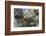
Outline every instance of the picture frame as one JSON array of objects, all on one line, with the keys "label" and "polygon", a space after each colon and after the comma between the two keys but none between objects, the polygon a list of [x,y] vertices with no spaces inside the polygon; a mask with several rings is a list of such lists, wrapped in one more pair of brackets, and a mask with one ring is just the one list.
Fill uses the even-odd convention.
[{"label": "picture frame", "polygon": [[[35,34],[35,33],[44,33],[45,32],[45,6],[44,3],[36,3],[36,2],[5,1],[5,35],[18,35],[18,34]],[[15,24],[15,28],[13,27],[14,25],[13,23],[15,19],[13,19],[13,16],[15,16],[16,19],[16,16],[15,15],[16,15],[16,12],[15,11],[19,12],[19,11],[21,11],[21,10],[23,11],[26,12],[27,9],[29,13],[29,10],[33,10],[34,11],[34,10],[37,10],[37,12],[38,12],[39,9],[39,13],[37,13],[37,16],[39,14],[39,18],[38,19],[39,19],[39,23],[38,24],[39,24],[39,27],[38,26],[37,27],[35,27],[31,25],[28,25],[32,27],[27,27],[27,25],[26,26],[24,25],[23,27],[22,26],[21,27]],[[20,8],[22,9],[20,10]],[[32,11],[30,11],[31,13]],[[29,16],[30,17],[31,14]],[[27,22],[29,19],[26,22]],[[32,8],[30,9],[30,8]],[[15,9],[13,10],[13,9]],[[21,17],[19,16],[19,17]],[[29,22],[30,23],[30,21]],[[36,11],[35,11],[36,12]],[[14,14],[15,13],[15,14]],[[25,14],[25,13],[24,13]],[[18,14],[19,15],[19,14]],[[18,17],[17,17],[18,18]],[[21,18],[22,19],[22,18]],[[37,19],[37,18],[36,18]],[[20,21],[20,20],[19,20]],[[25,20],[24,21],[25,21]],[[20,23],[20,22],[19,23]],[[23,23],[24,23],[24,22]]]}]

